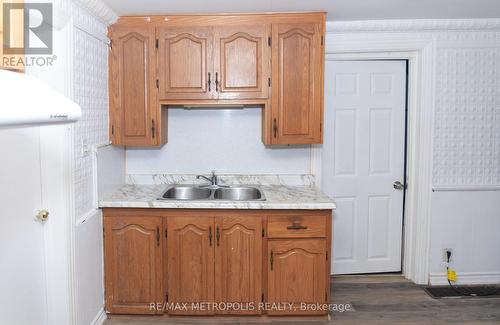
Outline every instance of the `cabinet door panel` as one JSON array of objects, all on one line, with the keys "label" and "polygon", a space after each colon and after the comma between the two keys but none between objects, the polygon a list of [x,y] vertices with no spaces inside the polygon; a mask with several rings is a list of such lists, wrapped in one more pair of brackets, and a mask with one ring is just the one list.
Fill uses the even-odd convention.
[{"label": "cabinet door panel", "polygon": [[162,254],[159,238],[159,233],[161,226],[161,217],[140,217],[104,217],[105,244],[106,310],[111,313],[118,313],[155,314],[155,310],[150,309],[150,303],[162,302],[162,278],[161,274]]},{"label": "cabinet door panel", "polygon": [[321,72],[322,62],[320,27],[316,24],[278,24],[273,26],[273,93],[272,108],[273,112],[272,131],[272,142],[278,144],[294,144],[321,143],[320,125],[322,116],[322,87],[322,76]]},{"label": "cabinet door panel", "polygon": [[[159,59],[158,57],[160,97],[162,99],[208,99],[213,97],[215,93],[215,77],[213,71],[213,29],[208,27],[187,27],[185,28],[162,28],[158,29],[159,47]],[[210,72],[210,81],[208,76]]]},{"label": "cabinet door panel", "polygon": [[296,310],[276,311],[270,311],[269,314],[325,314],[325,311],[301,310],[300,303],[325,303],[327,298],[326,293],[327,288],[326,283],[326,243],[324,239],[307,239],[301,240],[295,239],[293,240],[269,240],[268,245],[268,301],[272,303],[291,303]]},{"label": "cabinet door panel", "polygon": [[110,53],[110,74],[109,78],[110,88],[110,110],[111,136],[113,143],[124,145],[156,145],[158,137],[155,129],[156,111],[160,109],[156,102],[156,95],[150,90],[153,86],[155,77],[154,54],[154,29],[147,27],[115,27],[110,30],[110,36],[112,40],[112,49]]},{"label": "cabinet door panel", "polygon": [[218,27],[216,30],[215,53],[215,70],[218,75],[219,86],[217,87],[219,99],[237,99],[260,98],[268,98],[268,86],[267,80],[270,76],[270,55],[269,46],[267,40],[270,35],[270,30],[269,25],[257,25],[253,26],[230,26]]},{"label": "cabinet door panel", "polygon": [[[216,247],[215,266],[216,270],[215,283],[215,300],[218,302],[236,302],[244,305],[253,303],[256,308],[260,300],[262,289],[262,222],[260,217],[256,216],[246,216],[242,217],[232,216],[227,216],[223,217],[216,217]],[[255,310],[229,310],[223,311],[220,313],[237,314],[255,314],[260,312],[257,307]]]},{"label": "cabinet door panel", "polygon": [[205,303],[214,301],[214,242],[215,238],[214,229],[214,219],[211,217],[169,217],[167,222],[168,240],[168,299],[169,303],[187,303],[187,309],[168,310],[169,314],[213,314],[213,310],[197,310],[192,308],[192,303]]}]

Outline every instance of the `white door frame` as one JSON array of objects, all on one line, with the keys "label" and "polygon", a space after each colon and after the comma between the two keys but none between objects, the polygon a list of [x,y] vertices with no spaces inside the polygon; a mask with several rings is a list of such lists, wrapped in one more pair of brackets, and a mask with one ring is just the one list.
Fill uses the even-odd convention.
[{"label": "white door frame", "polygon": [[407,180],[408,186],[406,197],[405,212],[403,229],[404,233],[403,244],[403,276],[418,284],[427,284],[429,276],[430,218],[432,179],[432,155],[434,72],[435,40],[431,38],[425,39],[420,38],[414,40],[397,36],[374,37],[369,35],[362,39],[353,39],[352,35],[344,34],[327,35],[325,60],[356,60],[379,59],[404,59],[409,61],[408,98]]}]

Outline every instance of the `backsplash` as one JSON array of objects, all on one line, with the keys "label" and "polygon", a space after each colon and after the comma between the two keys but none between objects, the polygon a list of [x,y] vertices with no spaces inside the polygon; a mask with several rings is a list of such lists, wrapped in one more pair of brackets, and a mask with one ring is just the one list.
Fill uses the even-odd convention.
[{"label": "backsplash", "polygon": [[262,118],[261,108],[255,107],[246,107],[242,109],[217,108],[197,109],[168,108],[168,143],[160,148],[126,148],[127,174],[197,174],[209,172],[215,169],[218,173],[238,174],[312,174],[312,153],[310,145],[294,146],[266,147],[262,142],[261,130]]},{"label": "backsplash", "polygon": [[[221,184],[230,185],[277,185],[300,186],[307,186],[312,187],[316,186],[315,176],[310,174],[305,174],[295,175],[289,174],[259,175],[225,174],[217,174]],[[208,182],[203,179],[196,179],[196,175],[192,174],[128,174],[126,180],[127,184],[144,184],[148,185],[177,184],[205,184]],[[211,175],[204,175],[208,177]]]}]

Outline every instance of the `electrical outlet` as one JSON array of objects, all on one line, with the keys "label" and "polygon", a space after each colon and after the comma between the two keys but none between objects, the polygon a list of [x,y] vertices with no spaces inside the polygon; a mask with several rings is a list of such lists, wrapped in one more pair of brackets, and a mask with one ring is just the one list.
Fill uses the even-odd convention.
[{"label": "electrical outlet", "polygon": [[451,253],[450,262],[453,262],[454,258],[454,249],[452,248],[443,248],[442,255],[443,262],[447,262],[447,252],[450,251]]}]

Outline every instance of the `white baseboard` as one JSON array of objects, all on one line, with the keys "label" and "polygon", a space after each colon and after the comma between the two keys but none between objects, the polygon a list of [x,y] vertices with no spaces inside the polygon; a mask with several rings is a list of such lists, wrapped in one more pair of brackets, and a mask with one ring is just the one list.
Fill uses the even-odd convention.
[{"label": "white baseboard", "polygon": [[107,316],[105,312],[104,308],[101,308],[94,319],[93,320],[90,325],[102,325],[107,318]]},{"label": "white baseboard", "polygon": [[[466,273],[457,273],[457,282],[454,284],[461,285],[466,285],[489,284],[500,284],[500,272],[468,272]],[[442,272],[438,273],[430,273],[429,279],[430,285],[448,285],[446,273]]]}]

